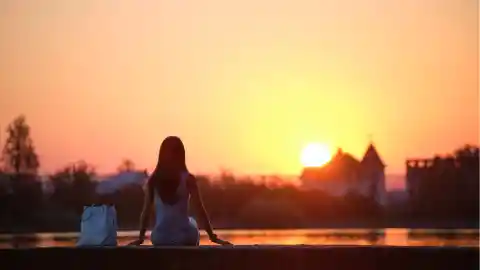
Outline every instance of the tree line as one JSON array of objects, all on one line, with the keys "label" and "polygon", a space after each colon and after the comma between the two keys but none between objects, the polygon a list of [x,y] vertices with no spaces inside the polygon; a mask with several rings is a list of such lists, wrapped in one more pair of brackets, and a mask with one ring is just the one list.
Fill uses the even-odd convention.
[{"label": "tree line", "polygon": [[[437,227],[450,221],[478,227],[478,148],[460,148],[453,159],[461,165],[458,171],[439,170],[429,175],[429,179],[421,190],[421,195],[399,206],[385,207],[378,205],[374,199],[351,193],[341,197],[335,197],[318,190],[305,190],[287,185],[270,186],[264,183],[259,183],[247,178],[238,178],[227,172],[222,172],[218,181],[213,181],[206,176],[197,176],[204,203],[214,226],[218,228],[291,228],[314,227],[415,227],[416,222],[428,222],[428,227]],[[83,161],[68,165],[43,179],[39,179],[38,172],[40,162],[30,135],[30,129],[24,116],[18,116],[7,128],[7,137],[2,152],[0,178],[0,232],[64,231],[79,231],[80,217],[84,205],[89,203],[89,199],[95,191],[97,174],[93,166]],[[111,199],[116,205],[120,229],[136,229],[143,201],[143,191],[140,185],[131,185],[113,194]],[[118,171],[135,171],[135,163],[128,159],[121,161]]]}]

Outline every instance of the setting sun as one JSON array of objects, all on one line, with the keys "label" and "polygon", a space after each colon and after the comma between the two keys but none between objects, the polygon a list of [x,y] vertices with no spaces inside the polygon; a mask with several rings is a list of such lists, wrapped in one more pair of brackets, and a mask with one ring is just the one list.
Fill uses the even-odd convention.
[{"label": "setting sun", "polygon": [[327,163],[331,158],[331,152],[328,146],[324,144],[316,143],[312,143],[307,145],[306,145],[302,151],[301,156],[301,162],[303,166],[308,167],[316,167],[321,166]]}]

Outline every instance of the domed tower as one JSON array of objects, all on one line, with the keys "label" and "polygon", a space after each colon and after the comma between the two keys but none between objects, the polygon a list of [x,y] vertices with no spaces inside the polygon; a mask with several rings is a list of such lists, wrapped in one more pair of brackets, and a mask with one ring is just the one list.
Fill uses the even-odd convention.
[{"label": "domed tower", "polygon": [[386,204],[386,198],[385,175],[385,164],[380,157],[373,143],[370,143],[364,156],[360,163],[361,165],[362,177],[362,181],[364,184],[364,188],[366,195],[371,196],[376,200],[379,204],[384,205]]}]

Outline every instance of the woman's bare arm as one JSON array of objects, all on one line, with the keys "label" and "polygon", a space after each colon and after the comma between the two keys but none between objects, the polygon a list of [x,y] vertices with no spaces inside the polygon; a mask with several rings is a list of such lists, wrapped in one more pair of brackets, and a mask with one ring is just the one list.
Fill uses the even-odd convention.
[{"label": "woman's bare arm", "polygon": [[191,196],[192,203],[195,209],[195,211],[204,227],[210,239],[212,239],[216,238],[216,236],[213,232],[213,230],[207,213],[203,204],[203,202],[195,177],[192,175],[190,175],[187,180],[187,185],[189,192]]},{"label": "woman's bare arm", "polygon": [[142,211],[140,217],[140,239],[144,239],[146,231],[146,229],[148,225],[151,212],[151,207],[152,207],[154,191],[152,186],[149,180],[146,185],[144,187],[144,201]]}]

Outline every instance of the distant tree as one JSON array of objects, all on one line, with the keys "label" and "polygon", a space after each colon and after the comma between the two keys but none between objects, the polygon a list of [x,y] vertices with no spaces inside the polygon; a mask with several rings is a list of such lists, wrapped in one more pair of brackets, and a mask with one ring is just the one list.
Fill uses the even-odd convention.
[{"label": "distant tree", "polygon": [[51,197],[52,201],[60,204],[65,207],[68,207],[73,197],[72,186],[73,178],[71,166],[67,166],[50,176],[50,180],[53,187],[53,193]]},{"label": "distant tree", "polygon": [[477,146],[466,145],[463,147],[455,150],[454,155],[456,159],[458,164],[463,167],[467,168],[467,170],[478,171],[479,159],[479,147]]},{"label": "distant tree", "polygon": [[76,202],[75,206],[81,209],[83,205],[91,202],[91,197],[94,193],[96,181],[95,183],[94,179],[96,174],[95,170],[93,166],[83,161],[80,161],[75,164],[73,168],[73,176],[72,187],[75,193],[76,197]]},{"label": "distant tree", "polygon": [[118,172],[130,172],[135,170],[135,165],[133,161],[129,159],[123,159],[121,163],[118,168],[117,167]]},{"label": "distant tree", "polygon": [[54,191],[52,195],[52,200],[66,207],[75,209],[77,211],[81,210],[83,205],[91,203],[91,199],[94,193],[95,185],[94,177],[96,176],[95,169],[90,165],[83,160],[65,167],[53,175],[51,176],[52,186],[54,187]]},{"label": "distant tree", "polygon": [[1,158],[5,171],[17,174],[22,173],[36,173],[40,165],[38,156],[33,145],[33,141],[30,136],[30,128],[26,122],[25,116],[21,115],[16,118],[13,121],[6,129],[8,136],[2,152]]},{"label": "distant tree", "polygon": [[226,188],[234,186],[236,184],[236,180],[233,174],[230,170],[223,168],[221,168],[220,171],[220,184]]},{"label": "distant tree", "polygon": [[82,160],[81,160],[77,162],[70,167],[75,176],[82,175],[80,176],[85,176],[86,179],[93,179],[93,178],[96,174],[96,172],[94,166]]},{"label": "distant tree", "polygon": [[460,158],[464,157],[469,158],[478,158],[479,152],[479,147],[467,144],[462,147],[455,150],[454,153],[455,157]]}]

